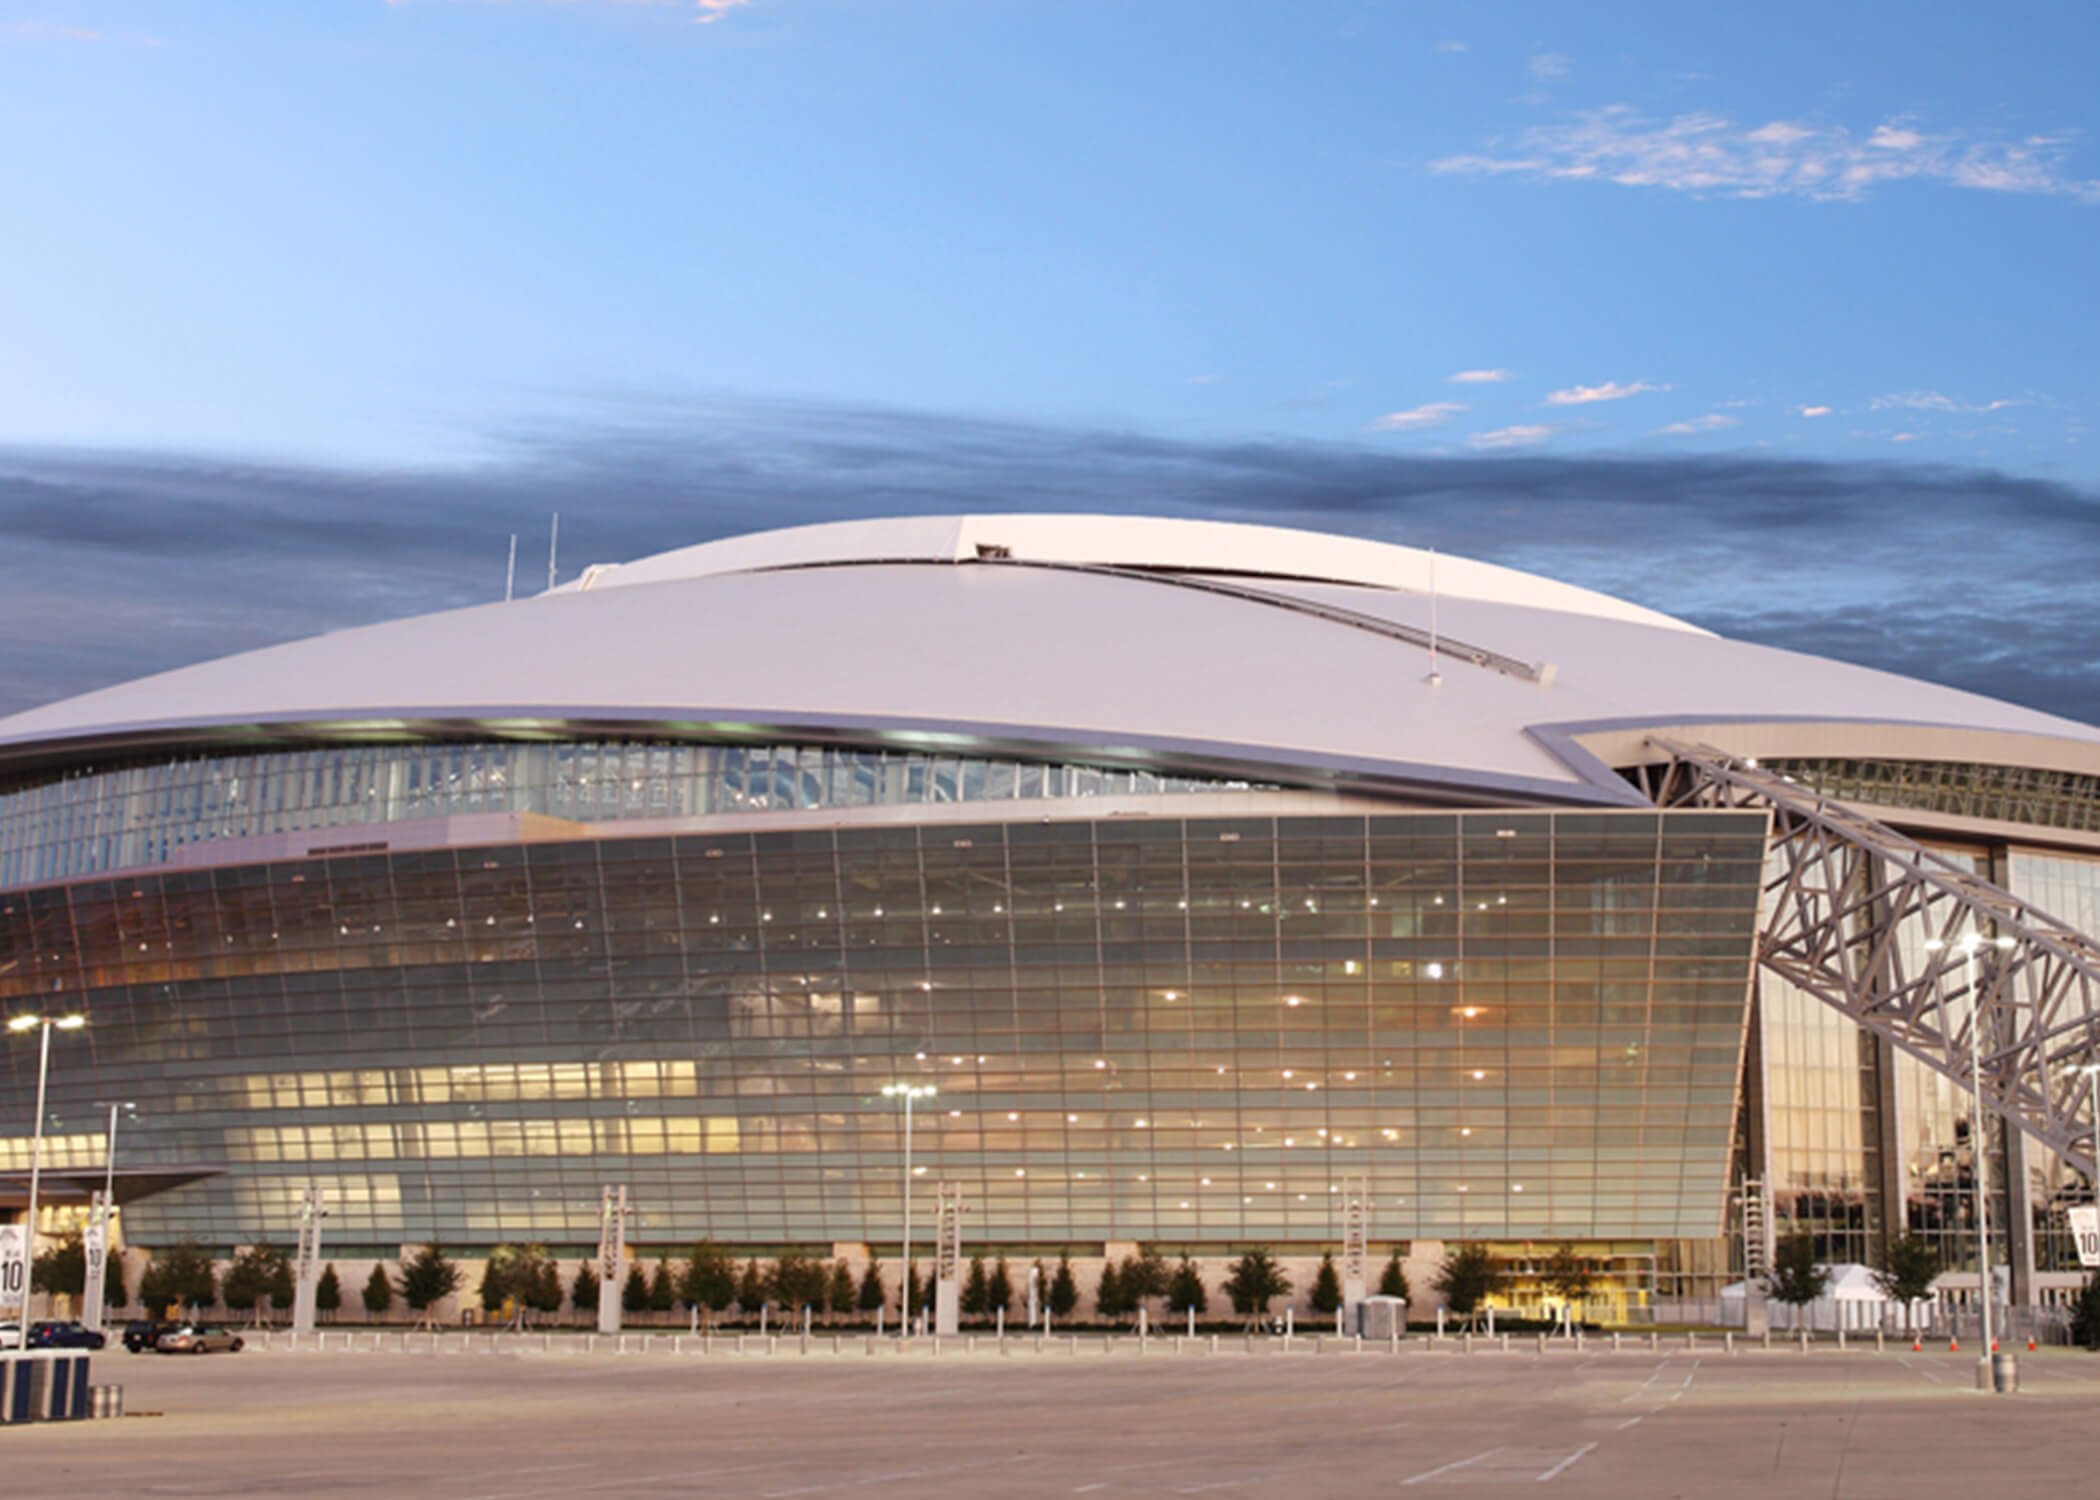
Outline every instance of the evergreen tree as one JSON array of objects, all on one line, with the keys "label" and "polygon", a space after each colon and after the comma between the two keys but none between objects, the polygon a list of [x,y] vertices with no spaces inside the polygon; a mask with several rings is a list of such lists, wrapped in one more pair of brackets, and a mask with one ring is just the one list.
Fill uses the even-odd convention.
[{"label": "evergreen tree", "polygon": [[648,1301],[649,1311],[666,1314],[674,1310],[678,1297],[670,1260],[665,1258],[659,1260],[657,1268],[650,1281]]},{"label": "evergreen tree", "polygon": [[2096,1269],[2076,1294],[2071,1304],[2070,1333],[2073,1341],[2089,1349],[2100,1349],[2100,1269]]},{"label": "evergreen tree", "polygon": [[1383,1269],[1378,1287],[1378,1295],[1411,1300],[1411,1293],[1400,1251],[1396,1249],[1391,1252],[1387,1263]]},{"label": "evergreen tree", "polygon": [[866,1315],[886,1307],[887,1297],[881,1274],[881,1262],[871,1257],[861,1279],[856,1304],[858,1310]]},{"label": "evergreen tree", "polygon": [[1126,1309],[1121,1276],[1115,1261],[1106,1261],[1096,1288],[1095,1309],[1097,1319],[1113,1322],[1119,1321]]},{"label": "evergreen tree", "polygon": [[407,1307],[422,1316],[422,1321],[434,1324],[436,1307],[446,1297],[456,1292],[464,1279],[464,1270],[445,1256],[439,1243],[431,1243],[420,1248],[398,1273],[396,1288]]},{"label": "evergreen tree", "polygon": [[1540,1279],[1545,1288],[1562,1298],[1573,1312],[1592,1290],[1597,1279],[1596,1266],[1588,1258],[1577,1255],[1570,1244],[1564,1243],[1540,1267]]},{"label": "evergreen tree", "polygon": [[295,1269],[292,1257],[289,1253],[278,1251],[264,1288],[272,1309],[279,1312],[288,1312],[296,1301]]},{"label": "evergreen tree", "polygon": [[695,1246],[683,1276],[682,1297],[688,1304],[705,1309],[708,1326],[712,1327],[713,1317],[727,1308],[736,1296],[737,1282],[734,1262],[710,1240],[704,1240]]},{"label": "evergreen tree", "polygon": [[491,1250],[484,1265],[478,1296],[478,1304],[485,1313],[498,1312],[512,1299],[523,1300],[523,1294],[528,1288],[532,1269],[519,1249],[511,1244],[500,1244]]},{"label": "evergreen tree", "polygon": [[1061,1252],[1056,1272],[1051,1278],[1046,1297],[1049,1312],[1058,1320],[1069,1319],[1078,1305],[1079,1293],[1068,1253]]},{"label": "evergreen tree", "polygon": [[1192,1310],[1200,1315],[1208,1311],[1208,1296],[1198,1268],[1189,1256],[1184,1253],[1171,1278],[1167,1292],[1167,1304],[1170,1311],[1184,1314]]},{"label": "evergreen tree", "polygon": [[224,1277],[220,1295],[229,1310],[246,1313],[254,1310],[266,1297],[274,1300],[281,1291],[287,1305],[291,1299],[289,1260],[283,1251],[263,1244],[246,1248],[238,1254]]},{"label": "evergreen tree", "polygon": [[756,1316],[767,1303],[766,1283],[757,1260],[754,1256],[748,1261],[737,1286],[736,1299],[739,1309],[747,1319]]},{"label": "evergreen tree", "polygon": [[856,1288],[848,1265],[845,1260],[841,1259],[834,1264],[829,1283],[827,1298],[829,1309],[834,1318],[843,1317],[853,1310],[856,1298]]},{"label": "evergreen tree", "polygon": [[127,1302],[124,1259],[112,1245],[107,1252],[105,1260],[104,1303],[107,1308],[122,1308]]},{"label": "evergreen tree", "polygon": [[569,1298],[570,1304],[578,1313],[593,1315],[597,1312],[602,1293],[602,1289],[595,1259],[585,1259],[580,1264],[571,1284]]},{"label": "evergreen tree", "polygon": [[1477,1243],[1462,1245],[1443,1262],[1434,1283],[1451,1311],[1466,1320],[1469,1330],[1487,1301],[1502,1290],[1507,1280],[1506,1269],[1492,1255],[1486,1246]]},{"label": "evergreen tree", "polygon": [[915,1261],[908,1268],[904,1315],[907,1321],[924,1308],[924,1287]]},{"label": "evergreen tree", "polygon": [[1828,1287],[1832,1274],[1830,1267],[1817,1264],[1814,1240],[1808,1233],[1799,1233],[1782,1238],[1775,1247],[1773,1269],[1766,1279],[1767,1292],[1772,1299],[1798,1309],[1817,1300]]},{"label": "evergreen tree", "polygon": [[621,1295],[621,1305],[623,1313],[634,1314],[647,1310],[650,1302],[650,1291],[648,1279],[639,1260],[630,1264]]},{"label": "evergreen tree", "polygon": [[69,1236],[52,1249],[36,1256],[32,1267],[31,1284],[33,1289],[56,1295],[66,1295],[77,1299],[83,1294],[85,1283],[85,1252],[82,1237],[76,1233]]},{"label": "evergreen tree", "polygon": [[374,1317],[383,1315],[390,1310],[394,1297],[394,1290],[383,1266],[376,1264],[361,1294],[363,1306],[367,1314]]},{"label": "evergreen tree", "polygon": [[1006,1257],[1002,1255],[997,1258],[987,1286],[987,1311],[994,1314],[1012,1311],[1014,1297],[1014,1289]]},{"label": "evergreen tree", "polygon": [[185,1238],[176,1245],[156,1251],[141,1279],[140,1296],[149,1311],[159,1311],[173,1304],[186,1308],[210,1308],[217,1299],[217,1273],[211,1258],[190,1239]]},{"label": "evergreen tree", "polygon": [[960,1311],[964,1316],[974,1319],[985,1317],[988,1310],[988,1284],[985,1264],[981,1256],[971,1258],[970,1266],[960,1298]]},{"label": "evergreen tree", "polygon": [[1330,1318],[1342,1305],[1342,1290],[1338,1273],[1331,1252],[1323,1253],[1309,1296],[1312,1311]]},{"label": "evergreen tree", "polygon": [[529,1305],[537,1312],[551,1315],[560,1313],[564,1300],[564,1291],[557,1263],[550,1257],[543,1257],[538,1260],[533,1278],[533,1289]]},{"label": "evergreen tree", "polygon": [[1275,1297],[1287,1295],[1292,1291],[1292,1283],[1271,1253],[1266,1248],[1255,1248],[1247,1251],[1235,1262],[1222,1288],[1240,1316],[1256,1319],[1267,1317],[1269,1304]]},{"label": "evergreen tree", "polygon": [[327,1263],[316,1283],[315,1294],[315,1310],[319,1313],[332,1315],[340,1311],[343,1294],[340,1280],[332,1263]]},{"label": "evergreen tree", "polygon": [[1124,1313],[1134,1315],[1143,1307],[1148,1299],[1166,1294],[1169,1277],[1164,1261],[1157,1248],[1145,1246],[1134,1256],[1125,1259],[1119,1273],[1119,1284]]},{"label": "evergreen tree", "polygon": [[768,1278],[768,1286],[774,1301],[786,1312],[795,1312],[799,1320],[799,1310],[805,1306],[815,1308],[820,1302],[827,1285],[827,1279],[823,1266],[798,1252],[785,1251],[776,1261]]}]

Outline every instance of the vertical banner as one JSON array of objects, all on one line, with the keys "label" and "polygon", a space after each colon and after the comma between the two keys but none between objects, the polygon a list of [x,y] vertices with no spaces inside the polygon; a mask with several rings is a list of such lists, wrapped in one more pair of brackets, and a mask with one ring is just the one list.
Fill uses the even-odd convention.
[{"label": "vertical banner", "polygon": [[600,1285],[598,1309],[598,1332],[612,1334],[620,1331],[625,1274],[628,1191],[625,1185],[607,1185],[602,1189],[601,1224],[598,1263]]},{"label": "vertical banner", "polygon": [[20,1225],[0,1225],[0,1308],[15,1308],[22,1322],[27,1323],[26,1301],[29,1279],[25,1229]]},{"label": "vertical banner", "polygon": [[105,1193],[98,1189],[92,1195],[89,1221],[82,1238],[85,1275],[80,1320],[85,1328],[98,1332],[103,1328],[108,1237],[109,1202]]},{"label": "vertical banner", "polygon": [[294,1334],[314,1332],[316,1318],[316,1295],[321,1269],[321,1222],[326,1214],[324,1187],[310,1186],[303,1192],[295,1270],[293,1328]]},{"label": "vertical banner", "polygon": [[962,1202],[959,1184],[943,1182],[937,1185],[935,1333],[953,1335],[959,1330],[959,1316]]},{"label": "vertical banner", "polygon": [[1367,1252],[1369,1201],[1367,1178],[1355,1177],[1343,1182],[1343,1251],[1341,1272],[1343,1300],[1346,1318],[1353,1324],[1357,1307],[1364,1299],[1367,1287]]}]

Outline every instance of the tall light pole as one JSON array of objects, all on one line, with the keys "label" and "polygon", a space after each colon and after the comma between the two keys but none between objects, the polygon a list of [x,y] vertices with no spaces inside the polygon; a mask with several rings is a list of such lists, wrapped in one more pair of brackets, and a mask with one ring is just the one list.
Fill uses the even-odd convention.
[{"label": "tall light pole", "polygon": [[903,1315],[900,1321],[900,1337],[909,1337],[911,1310],[908,1304],[911,1273],[910,1245],[911,1237],[912,1171],[912,1123],[913,1105],[916,1100],[936,1096],[935,1086],[893,1083],[882,1087],[884,1097],[902,1098],[904,1107],[903,1215],[900,1280],[900,1302],[903,1306]]},{"label": "tall light pole", "polygon": [[92,1331],[103,1327],[106,1264],[109,1248],[109,1225],[114,1209],[113,1184],[115,1143],[121,1111],[137,1112],[133,1101],[98,1101],[96,1107],[109,1109],[109,1121],[106,1135],[105,1186],[93,1207],[88,1231],[84,1238],[84,1290],[81,1322]]},{"label": "tall light pole", "polygon": [[[1958,939],[1970,990],[1969,1048],[1971,1068],[1972,1102],[1971,1142],[1973,1159],[1981,1322],[1980,1381],[1987,1390],[1996,1388],[1991,1366],[1994,1337],[1989,1239],[1989,1151],[1981,1089],[1979,1038],[1985,1015],[1983,992],[1975,977],[1974,959],[1987,940],[1971,931]],[[1947,947],[1946,941],[1932,938],[1925,943],[1927,951],[1938,953]],[[1996,947],[2011,948],[2013,939],[2002,937],[1994,941]]]},{"label": "tall light pole", "polygon": [[78,1030],[86,1025],[86,1017],[78,1012],[54,1017],[40,1014],[25,1014],[11,1017],[7,1023],[9,1031],[19,1034],[35,1029],[40,1030],[40,1052],[32,1154],[32,1166],[24,1234],[25,1278],[23,1297],[23,1321],[26,1333],[30,1299],[32,1295],[40,1184],[41,1157],[51,1032],[54,1028],[66,1031]]}]

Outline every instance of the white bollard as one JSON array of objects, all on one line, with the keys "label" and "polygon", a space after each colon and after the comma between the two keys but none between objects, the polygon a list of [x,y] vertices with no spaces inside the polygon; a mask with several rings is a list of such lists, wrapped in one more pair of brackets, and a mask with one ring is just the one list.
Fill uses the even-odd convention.
[{"label": "white bollard", "polygon": [[1195,1317],[1195,1309],[1192,1304],[1187,1310],[1187,1328],[1188,1336],[1192,1338],[1196,1336]]}]

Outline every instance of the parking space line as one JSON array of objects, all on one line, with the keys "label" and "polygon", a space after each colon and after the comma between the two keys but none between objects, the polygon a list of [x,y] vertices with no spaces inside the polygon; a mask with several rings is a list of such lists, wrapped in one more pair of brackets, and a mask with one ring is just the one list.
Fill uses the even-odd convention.
[{"label": "parking space line", "polygon": [[1414,1475],[1403,1481],[1403,1485],[1413,1485],[1447,1473],[1462,1469],[1485,1460],[1505,1451],[1506,1444],[1452,1463]]},{"label": "parking space line", "polygon": [[1581,1458],[1598,1447],[1597,1442],[1592,1441],[1568,1456],[1548,1470],[1537,1476],[1537,1482],[1549,1481],[1570,1467]]}]

